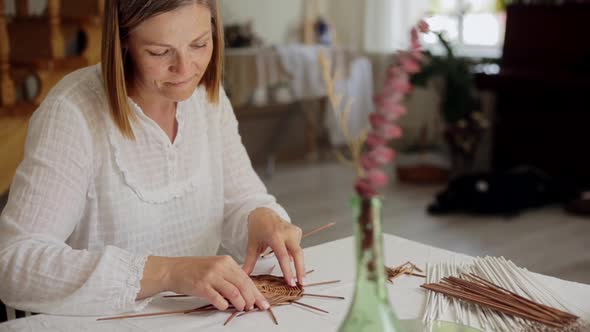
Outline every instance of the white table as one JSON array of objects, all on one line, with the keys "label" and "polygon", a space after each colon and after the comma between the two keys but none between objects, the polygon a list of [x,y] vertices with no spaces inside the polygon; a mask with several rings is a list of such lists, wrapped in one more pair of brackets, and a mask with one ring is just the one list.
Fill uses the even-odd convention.
[{"label": "white table", "polygon": [[[308,288],[308,292],[330,295],[345,296],[346,300],[330,300],[305,298],[300,301],[326,309],[331,314],[321,314],[290,305],[273,309],[279,321],[279,326],[274,325],[266,312],[254,313],[242,318],[236,318],[227,326],[221,326],[228,317],[228,313],[215,313],[142,318],[114,321],[97,322],[95,317],[65,317],[38,315],[12,321],[0,325],[0,332],[9,331],[177,331],[290,331],[336,331],[348,308],[353,291],[355,268],[353,238],[347,238],[305,249],[306,269],[316,269],[308,278],[308,283],[338,279],[343,281],[337,284]],[[385,235],[384,240],[387,266],[397,266],[409,260],[422,267],[428,262],[433,263],[447,260],[453,256],[458,260],[469,261],[470,257],[435,248],[390,235]],[[395,284],[388,286],[391,301],[398,317],[402,319],[421,317],[425,306],[425,291],[419,288],[424,279],[403,276],[395,280]],[[590,321],[590,286],[540,275],[540,280],[550,288],[558,291],[563,298],[581,310],[575,313]],[[146,310],[150,312],[157,311],[193,308],[205,303],[197,299],[168,299],[158,298],[153,301]],[[275,258],[268,258],[261,261],[256,268],[260,273],[267,273],[275,264]],[[281,273],[277,266],[272,273]]]}]

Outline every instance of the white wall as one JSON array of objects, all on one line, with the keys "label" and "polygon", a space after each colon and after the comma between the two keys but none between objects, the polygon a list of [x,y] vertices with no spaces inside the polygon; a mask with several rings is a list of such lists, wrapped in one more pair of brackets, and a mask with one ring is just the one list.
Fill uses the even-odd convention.
[{"label": "white wall", "polygon": [[[226,23],[242,23],[253,19],[254,28],[257,34],[266,42],[272,44],[284,43],[292,41],[300,41],[302,34],[302,27],[305,17],[305,0],[220,0],[223,15]],[[351,47],[355,49],[361,49],[363,44],[364,15],[365,0],[316,0],[318,4],[319,11],[336,29],[335,41],[341,46]]]},{"label": "white wall", "polygon": [[349,47],[356,50],[362,50],[363,46],[366,0],[328,0],[328,4],[325,13],[326,17],[333,25],[335,29],[335,41],[339,47],[340,46]]},{"label": "white wall", "polygon": [[225,23],[243,23],[252,20],[255,32],[268,44],[275,44],[284,43],[295,38],[300,38],[300,30],[303,19],[304,7],[304,0],[220,0],[220,4],[223,17]]}]

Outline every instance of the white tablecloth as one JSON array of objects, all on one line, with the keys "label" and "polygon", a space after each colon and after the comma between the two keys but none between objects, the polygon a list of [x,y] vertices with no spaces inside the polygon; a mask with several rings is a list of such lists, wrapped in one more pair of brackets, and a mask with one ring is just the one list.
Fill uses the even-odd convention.
[{"label": "white tablecloth", "polygon": [[[274,325],[267,313],[259,312],[235,319],[227,326],[221,326],[228,317],[228,313],[215,313],[143,318],[114,321],[97,322],[95,317],[65,317],[38,315],[12,321],[0,325],[0,332],[9,331],[198,331],[255,331],[259,332],[272,331],[336,331],[348,308],[353,290],[355,269],[353,238],[348,238],[305,249],[306,269],[316,269],[308,278],[308,283],[338,279],[343,281],[337,284],[308,288],[307,292],[330,295],[345,296],[346,300],[332,300],[305,298],[300,301],[326,309],[331,314],[320,314],[300,307],[286,306],[273,309],[280,325]],[[387,266],[397,266],[409,260],[422,267],[428,262],[433,263],[447,260],[454,256],[457,261],[469,261],[470,257],[435,248],[390,235],[384,235],[384,241]],[[422,317],[425,304],[425,291],[419,288],[424,279],[403,276],[395,280],[395,284],[387,286],[395,312],[400,319]],[[590,321],[590,285],[579,284],[545,276],[539,276],[539,280],[558,293],[578,310],[575,313]],[[205,303],[197,299],[168,299],[158,298],[152,302],[146,311],[174,310],[197,307]],[[257,270],[261,273],[267,273],[275,264],[275,258],[268,258],[258,263]],[[272,272],[276,274],[281,271],[276,267]]]}]

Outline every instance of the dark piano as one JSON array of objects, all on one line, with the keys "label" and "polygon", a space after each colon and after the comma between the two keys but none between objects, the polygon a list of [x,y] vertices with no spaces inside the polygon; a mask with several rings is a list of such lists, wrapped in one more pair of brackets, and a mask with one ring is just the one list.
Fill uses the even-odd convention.
[{"label": "dark piano", "polygon": [[499,171],[523,165],[535,166],[554,177],[580,187],[590,187],[590,3],[586,1],[567,1],[561,5],[513,5],[507,7],[506,33],[499,73],[494,75],[478,74],[476,80],[479,89],[494,90],[496,97],[492,158],[493,169]]}]

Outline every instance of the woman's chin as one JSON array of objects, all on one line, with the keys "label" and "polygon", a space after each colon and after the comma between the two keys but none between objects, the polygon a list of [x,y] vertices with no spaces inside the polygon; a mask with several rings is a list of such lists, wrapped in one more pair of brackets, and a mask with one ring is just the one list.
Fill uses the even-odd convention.
[{"label": "woman's chin", "polygon": [[197,84],[188,84],[185,86],[173,86],[169,85],[165,87],[162,92],[167,98],[176,101],[182,101],[187,99],[191,97],[197,87]]}]

